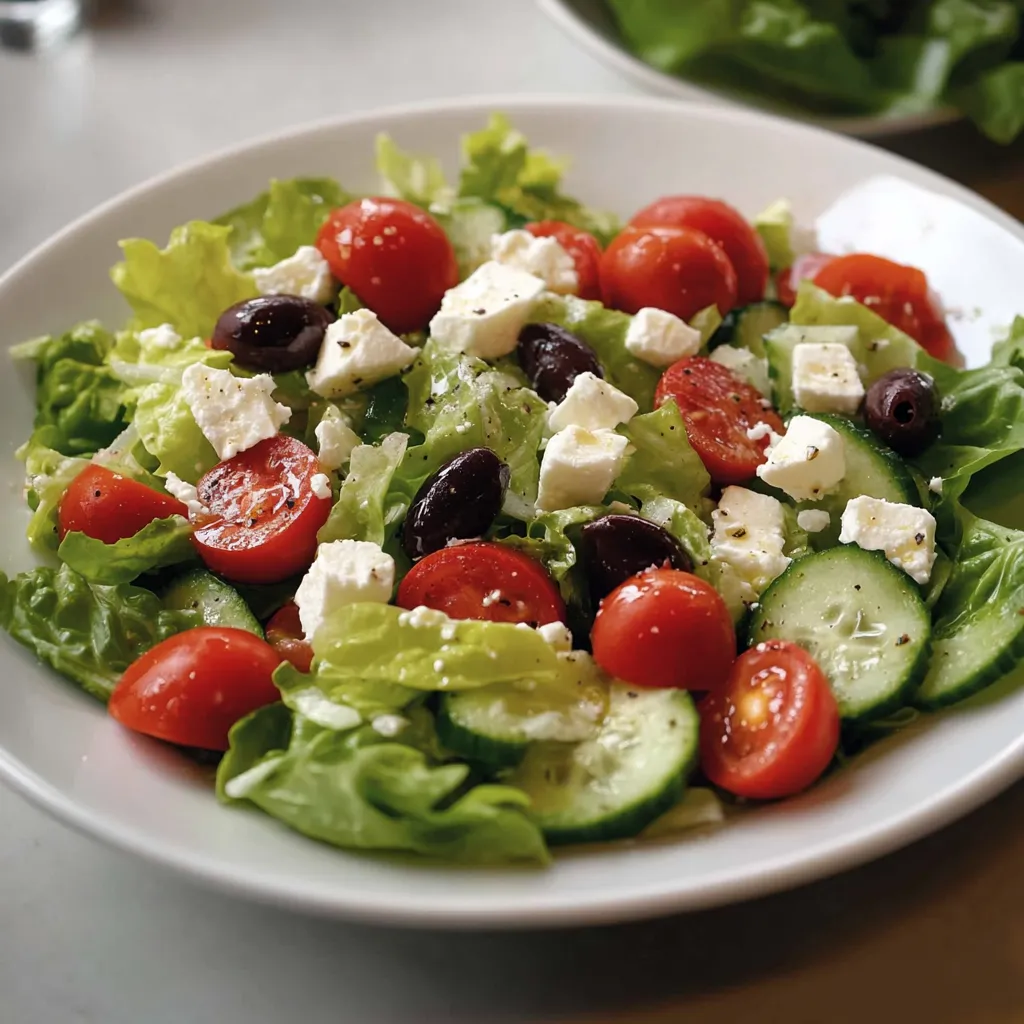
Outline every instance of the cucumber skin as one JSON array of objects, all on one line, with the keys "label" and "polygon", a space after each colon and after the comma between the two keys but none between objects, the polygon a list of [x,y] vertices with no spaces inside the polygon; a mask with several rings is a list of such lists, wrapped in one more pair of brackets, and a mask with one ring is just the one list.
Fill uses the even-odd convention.
[{"label": "cucumber skin", "polygon": [[756,347],[746,343],[742,336],[742,322],[748,316],[757,314],[770,307],[781,317],[776,327],[787,322],[789,311],[783,304],[775,300],[765,299],[730,311],[723,319],[722,323],[711,337],[708,344],[709,350],[713,350],[721,345],[728,344],[747,349],[760,358],[766,357],[762,340]]},{"label": "cucumber skin", "polygon": [[[173,580],[162,592],[161,597],[166,607],[177,608],[196,607],[203,614],[203,624],[242,629],[264,639],[264,631],[246,602],[230,584],[204,569],[196,567]],[[216,595],[228,598],[228,602],[222,606],[222,614],[215,620],[209,619],[203,607],[203,600]]]},{"label": "cucumber skin", "polygon": [[908,464],[898,455],[865,428],[861,427],[845,417],[830,413],[802,413],[825,423],[842,435],[845,443],[848,436],[853,438],[864,447],[871,448],[875,457],[885,464],[886,471],[904,495],[904,503],[920,505],[920,491]]},{"label": "cucumber skin", "polygon": [[438,738],[443,746],[458,755],[492,770],[513,767],[518,764],[527,749],[528,741],[521,743],[484,736],[461,725],[451,715],[449,705],[450,695],[445,694],[441,700],[434,720]]}]

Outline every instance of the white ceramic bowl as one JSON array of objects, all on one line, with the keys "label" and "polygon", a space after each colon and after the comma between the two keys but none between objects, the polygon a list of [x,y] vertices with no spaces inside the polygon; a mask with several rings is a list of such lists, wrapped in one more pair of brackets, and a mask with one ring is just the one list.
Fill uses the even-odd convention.
[{"label": "white ceramic bowl", "polygon": [[[1024,690],[932,719],[878,747],[801,798],[752,811],[712,834],[652,844],[563,852],[549,871],[467,870],[340,851],[303,838],[258,813],[224,809],[216,803],[205,775],[165,748],[119,729],[99,706],[3,635],[0,639],[0,775],[27,797],[77,828],[221,889],[330,914],[419,925],[500,927],[606,921],[713,905],[808,881],[892,850],[970,810],[1018,777],[1024,767]],[[504,109],[533,142],[573,158],[567,188],[593,204],[627,213],[663,193],[685,191],[726,196],[749,214],[781,195],[791,196],[800,219],[810,222],[846,190],[882,174],[956,198],[961,217],[952,250],[966,268],[999,249],[986,272],[1007,293],[1024,278],[1024,228],[954,183],[858,142],[736,108],[705,109],[656,100],[512,99],[506,97],[393,110],[304,127],[225,152],[156,179],[93,212],[42,246],[0,280],[0,340],[5,346],[92,315],[117,324],[127,312],[107,277],[120,238],[138,234],[163,241],[176,223],[217,214],[258,192],[272,175],[333,174],[353,190],[374,189],[373,144],[377,131],[388,130],[404,147],[440,155],[453,172],[461,133],[481,125],[490,109]],[[32,413],[31,380],[8,371],[0,375],[0,480],[9,499],[0,506],[0,564],[8,571],[29,565],[15,446],[29,431]]]},{"label": "white ceramic bowl", "polygon": [[906,133],[960,120],[963,116],[952,107],[941,106],[910,115],[842,116],[831,117],[819,116],[790,104],[747,91],[696,83],[662,71],[643,61],[627,47],[604,0],[537,0],[539,7],[571,38],[603,62],[650,91],[660,95],[707,103],[742,103],[848,134],[867,138]]}]

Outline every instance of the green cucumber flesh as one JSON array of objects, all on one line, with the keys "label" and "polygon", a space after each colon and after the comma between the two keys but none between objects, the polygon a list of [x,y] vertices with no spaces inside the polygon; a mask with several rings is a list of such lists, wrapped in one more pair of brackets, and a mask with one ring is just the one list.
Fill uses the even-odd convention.
[{"label": "green cucumber flesh", "polygon": [[727,314],[709,342],[709,348],[713,349],[724,344],[747,349],[757,356],[763,358],[765,354],[764,336],[784,324],[788,321],[789,311],[783,304],[773,300],[765,300],[732,310]]},{"label": "green cucumber flesh", "polygon": [[172,609],[195,609],[200,611],[204,625],[238,628],[262,637],[263,630],[246,602],[236,590],[218,577],[203,569],[194,569],[174,579],[161,594],[165,607]]}]

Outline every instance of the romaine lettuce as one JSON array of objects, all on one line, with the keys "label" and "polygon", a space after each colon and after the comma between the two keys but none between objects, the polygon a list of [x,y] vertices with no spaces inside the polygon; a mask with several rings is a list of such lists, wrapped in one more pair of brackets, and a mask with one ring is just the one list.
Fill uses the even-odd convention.
[{"label": "romaine lettuce", "polygon": [[145,448],[159,462],[158,475],[165,476],[172,471],[183,480],[194,483],[219,461],[215,451],[198,426],[180,388],[171,384],[153,383],[139,391],[133,423]]}]

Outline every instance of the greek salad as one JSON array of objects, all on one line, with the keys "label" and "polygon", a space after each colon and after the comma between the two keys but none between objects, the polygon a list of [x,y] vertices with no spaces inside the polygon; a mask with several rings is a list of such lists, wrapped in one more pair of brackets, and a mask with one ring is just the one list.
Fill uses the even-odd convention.
[{"label": "greek salad", "polygon": [[1024,658],[1024,534],[1011,527],[989,496],[1019,469],[1024,437],[1024,317],[1010,325],[984,368],[963,369],[941,308],[922,271],[869,254],[822,254],[804,245],[785,201],[750,222],[720,198],[664,196],[622,223],[563,194],[560,165],[497,115],[465,140],[459,181],[449,183],[437,162],[378,139],[379,194],[357,196],[329,178],[273,181],[265,193],[218,218],[177,227],[165,247],[131,238],[110,275],[134,314],[121,331],[90,322],[14,347],[13,358],[36,365],[36,421],[24,447],[29,543],[45,558],[35,570],[0,579],[0,624],[18,641],[105,705],[120,726],[217,760],[217,793],[225,803],[264,812],[303,834],[341,847],[405,851],[465,862],[547,862],[551,845],[654,836],[720,820],[725,807],[800,793],[867,741],[991,685]]}]

